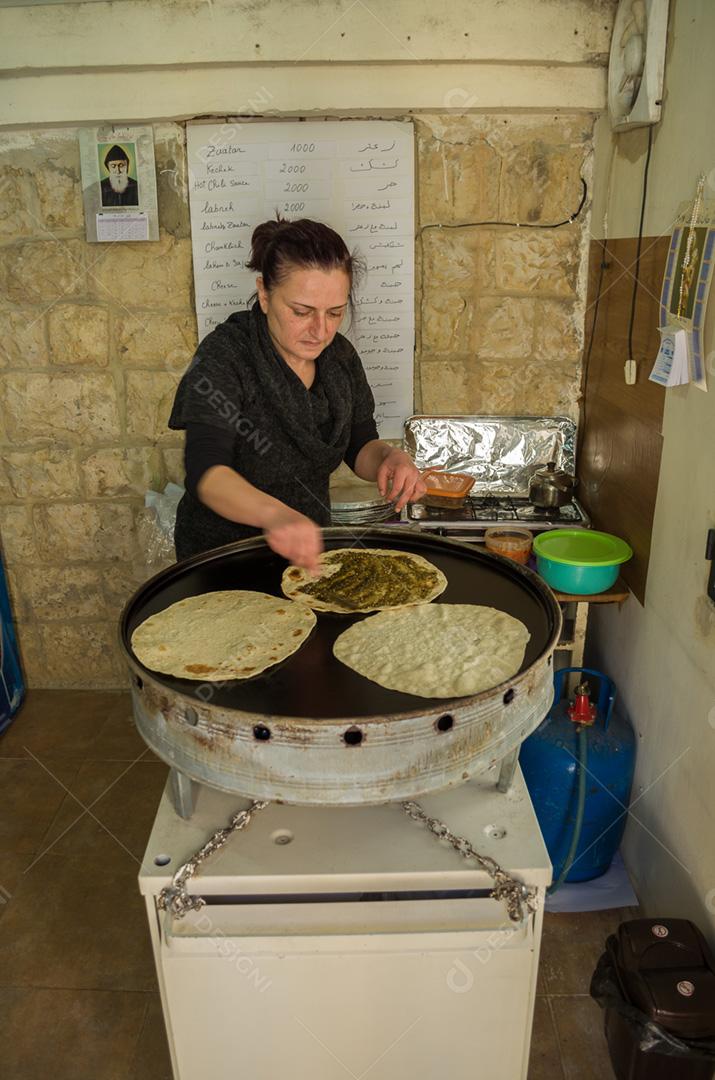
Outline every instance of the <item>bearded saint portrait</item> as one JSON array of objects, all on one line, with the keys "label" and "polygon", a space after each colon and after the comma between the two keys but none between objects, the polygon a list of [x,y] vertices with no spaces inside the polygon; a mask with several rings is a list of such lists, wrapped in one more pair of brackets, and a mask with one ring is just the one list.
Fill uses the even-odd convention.
[{"label": "bearded saint portrait", "polygon": [[103,207],[132,206],[139,206],[137,181],[129,175],[130,158],[121,146],[114,144],[104,157],[104,164],[109,175],[101,180],[101,202]]}]

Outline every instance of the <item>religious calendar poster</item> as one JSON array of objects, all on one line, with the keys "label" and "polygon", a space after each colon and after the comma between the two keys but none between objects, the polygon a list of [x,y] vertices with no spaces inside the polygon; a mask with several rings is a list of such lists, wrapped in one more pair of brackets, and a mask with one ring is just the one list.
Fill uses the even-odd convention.
[{"label": "religious calendar poster", "polygon": [[253,228],[278,213],[287,219],[309,218],[327,223],[344,237],[349,250],[361,254],[368,270],[356,294],[356,310],[352,321],[348,313],[341,328],[358,350],[375,397],[378,428],[382,438],[402,438],[404,421],[413,411],[414,304],[414,148],[412,124],[404,122],[377,121],[275,122],[188,124],[189,189],[198,335],[202,338],[235,311],[246,307],[255,291],[255,274],[246,269]]}]

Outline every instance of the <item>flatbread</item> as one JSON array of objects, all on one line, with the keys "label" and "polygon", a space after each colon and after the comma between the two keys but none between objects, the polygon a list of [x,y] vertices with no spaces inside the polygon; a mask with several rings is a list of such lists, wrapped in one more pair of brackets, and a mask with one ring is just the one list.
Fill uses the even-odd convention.
[{"label": "flatbread", "polygon": [[336,639],[333,651],[337,659],[360,674],[386,688],[425,697],[454,697],[472,695],[494,687],[515,675],[520,669],[530,635],[523,623],[511,616],[494,608],[476,605],[439,603],[412,607],[397,611],[387,611],[353,624]]},{"label": "flatbread", "polygon": [[151,670],[191,680],[213,681],[251,678],[294,653],[309,636],[317,620],[310,608],[259,592],[236,590],[223,590],[186,598],[151,616],[136,628],[131,639],[131,646],[138,660]]},{"label": "flatbread", "polygon": [[367,548],[339,548],[327,552],[320,558],[323,572],[319,578],[312,578],[306,569],[295,566],[287,567],[282,577],[282,590],[285,595],[318,611],[349,613],[378,611],[428,603],[443,592],[447,585],[447,578],[436,566],[421,556],[399,550]]}]

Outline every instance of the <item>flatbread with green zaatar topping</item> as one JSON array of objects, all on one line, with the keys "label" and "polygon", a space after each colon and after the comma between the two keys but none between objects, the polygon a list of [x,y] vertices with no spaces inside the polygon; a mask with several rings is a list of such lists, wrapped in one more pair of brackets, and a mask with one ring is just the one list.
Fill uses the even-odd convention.
[{"label": "flatbread with green zaatar topping", "polygon": [[322,575],[313,579],[305,569],[295,566],[288,567],[282,575],[282,590],[287,597],[318,611],[349,613],[376,611],[429,603],[443,592],[447,585],[447,578],[437,567],[421,556],[399,550],[366,548],[339,548],[326,552],[321,558]]}]

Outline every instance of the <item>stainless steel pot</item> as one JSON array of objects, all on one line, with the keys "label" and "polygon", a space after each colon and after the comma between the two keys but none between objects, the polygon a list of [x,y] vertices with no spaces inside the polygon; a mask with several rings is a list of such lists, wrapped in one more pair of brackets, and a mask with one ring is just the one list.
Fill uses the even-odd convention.
[{"label": "stainless steel pot", "polygon": [[558,508],[571,502],[573,497],[577,482],[576,478],[562,470],[557,468],[555,461],[550,461],[545,468],[538,469],[532,476],[529,489],[529,500],[536,506],[544,508]]}]

